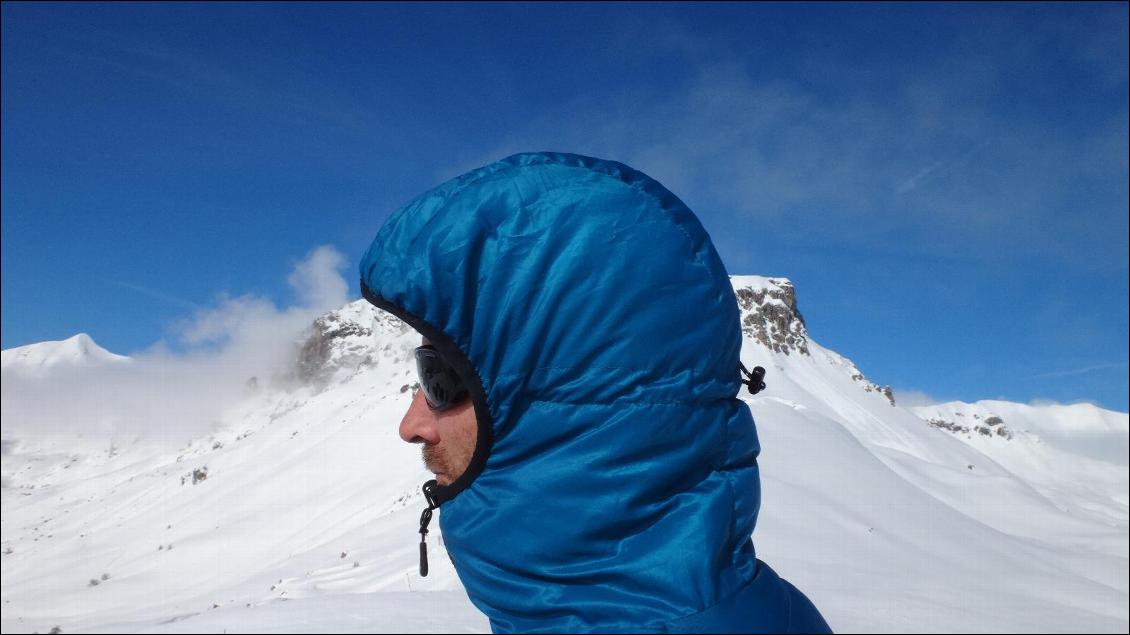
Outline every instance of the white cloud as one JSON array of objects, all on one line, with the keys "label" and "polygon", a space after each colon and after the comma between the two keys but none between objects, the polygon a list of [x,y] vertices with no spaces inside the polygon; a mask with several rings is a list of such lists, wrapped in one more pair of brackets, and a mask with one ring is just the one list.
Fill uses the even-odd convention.
[{"label": "white cloud", "polygon": [[308,253],[293,269],[287,279],[298,301],[291,306],[277,307],[270,299],[253,295],[234,297],[221,293],[214,307],[200,309],[171,327],[178,351],[163,339],[132,358],[132,363],[100,367],[95,371],[79,368],[58,370],[46,380],[30,379],[6,372],[3,377],[3,439],[26,441],[79,436],[95,444],[123,443],[138,439],[177,446],[223,423],[224,412],[247,394],[247,383],[252,376],[260,386],[283,381],[290,368],[303,330],[317,317],[348,302],[348,285],[340,273],[346,259],[331,247],[321,246]]}]

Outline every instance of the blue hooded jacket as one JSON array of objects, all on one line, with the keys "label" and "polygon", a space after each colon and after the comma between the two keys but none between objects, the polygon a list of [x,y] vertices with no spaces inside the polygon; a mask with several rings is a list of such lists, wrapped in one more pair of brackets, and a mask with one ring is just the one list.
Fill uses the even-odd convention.
[{"label": "blue hooded jacket", "polygon": [[367,299],[405,321],[430,340],[468,386],[478,422],[478,441],[469,469],[450,486],[435,488],[445,546],[472,602],[488,616],[495,632],[825,632],[828,626],[805,596],[756,558],[751,537],[759,508],[758,439],[750,410],[736,395],[741,386],[739,309],[726,270],[695,214],[653,178],[620,163],[571,154],[532,153],[515,155],[441,184],[390,216],[360,262],[361,290]]}]

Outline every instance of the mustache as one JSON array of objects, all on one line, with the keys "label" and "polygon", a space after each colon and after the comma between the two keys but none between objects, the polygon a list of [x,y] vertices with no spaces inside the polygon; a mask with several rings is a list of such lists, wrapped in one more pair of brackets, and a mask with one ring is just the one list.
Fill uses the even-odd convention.
[{"label": "mustache", "polygon": [[451,471],[452,467],[450,458],[446,451],[438,445],[431,445],[425,444],[422,448],[422,457],[426,468],[433,473],[446,475],[452,477]]}]

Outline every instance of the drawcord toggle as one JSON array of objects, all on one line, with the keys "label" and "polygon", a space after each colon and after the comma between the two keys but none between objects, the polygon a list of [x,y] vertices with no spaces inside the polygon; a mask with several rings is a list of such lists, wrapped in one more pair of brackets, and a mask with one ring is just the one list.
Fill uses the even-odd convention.
[{"label": "drawcord toggle", "polygon": [[766,372],[764,368],[760,366],[755,366],[752,373],[745,367],[743,363],[739,361],[740,370],[749,376],[748,380],[743,380],[742,383],[748,386],[749,393],[755,395],[766,388],[764,377]]}]

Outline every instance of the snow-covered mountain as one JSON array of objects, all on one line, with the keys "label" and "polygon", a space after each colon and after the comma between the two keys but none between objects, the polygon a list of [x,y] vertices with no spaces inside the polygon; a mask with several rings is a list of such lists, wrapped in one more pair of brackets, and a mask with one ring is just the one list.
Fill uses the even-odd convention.
[{"label": "snow-covered mountain", "polygon": [[910,409],[933,426],[945,431],[993,460],[1069,515],[1114,524],[1125,521],[1130,498],[1130,483],[1128,479],[1128,419],[1126,414],[1105,410],[1089,404],[1035,406],[1002,401],[981,401],[973,404],[953,402]]},{"label": "snow-covered mountain", "polygon": [[126,363],[131,358],[112,353],[99,346],[90,336],[84,333],[80,333],[65,340],[59,341],[47,341],[5,350],[0,353],[0,366],[4,373],[19,373],[31,375],[42,375],[59,368],[85,368],[107,364]]},{"label": "snow-covered mountain", "polygon": [[[417,448],[401,443],[396,430],[416,383],[410,355],[420,338],[409,326],[359,300],[318,319],[299,342],[290,388],[253,390],[208,434],[169,454],[134,445],[112,453],[20,442],[34,431],[3,422],[2,631],[197,632],[240,630],[291,632],[486,632],[489,624],[468,602],[436,532],[430,540],[431,576],[420,579],[416,569],[421,485],[427,478]],[[808,333],[790,282],[777,278],[734,276],[745,338],[742,361],[767,368],[767,390],[755,396],[743,393],[758,423],[763,499],[754,539],[758,555],[809,595],[837,631],[1035,631],[1124,632],[1128,631],[1128,416],[1090,406],[1027,406],[999,401],[904,408],[890,388],[871,381],[848,359],[819,345]]]}]

